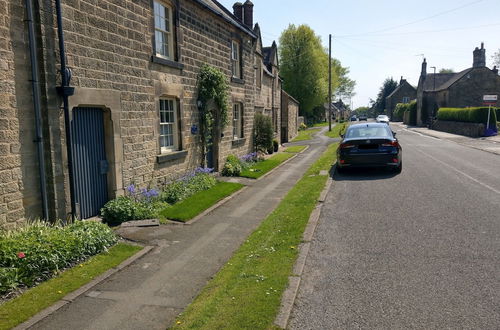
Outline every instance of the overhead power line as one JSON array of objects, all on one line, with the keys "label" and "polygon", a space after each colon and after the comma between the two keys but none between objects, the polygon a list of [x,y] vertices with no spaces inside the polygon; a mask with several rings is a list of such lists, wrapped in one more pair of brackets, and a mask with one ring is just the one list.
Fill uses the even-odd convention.
[{"label": "overhead power line", "polygon": [[476,4],[484,1],[486,0],[475,0],[477,1],[470,2],[460,6],[425,17],[417,20],[411,21],[410,22],[398,25],[385,28],[380,30],[365,32],[365,33],[345,35],[336,37],[344,37],[359,36],[370,35],[388,31],[411,25],[428,20],[459,10]]}]

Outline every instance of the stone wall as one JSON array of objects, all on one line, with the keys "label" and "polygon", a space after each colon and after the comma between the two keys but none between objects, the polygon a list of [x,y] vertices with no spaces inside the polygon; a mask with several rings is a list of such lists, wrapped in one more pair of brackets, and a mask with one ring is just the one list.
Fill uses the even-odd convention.
[{"label": "stone wall", "polygon": [[485,128],[485,124],[472,123],[436,120],[433,124],[432,128],[436,130],[454,134],[462,135],[472,137],[479,137],[484,136]]},{"label": "stone wall", "polygon": [[0,0],[0,142],[0,227],[9,228],[24,221],[27,216],[41,213],[38,180],[38,165],[36,157],[36,150],[33,142],[34,138],[34,120],[30,78],[31,80],[31,75],[27,39],[25,16],[25,10],[23,2],[16,2]]},{"label": "stone wall", "polygon": [[[196,84],[200,67],[206,63],[221,69],[230,80],[230,96],[229,123],[220,142],[219,163],[221,167],[228,154],[242,155],[252,151],[252,135],[255,101],[254,37],[231,24],[194,0],[172,2],[177,5],[176,36],[178,47],[177,63],[172,64],[154,61],[153,36],[154,26],[152,2],[148,0],[124,1],[63,0],[62,5],[67,63],[72,72],[71,86],[75,86],[75,94],[69,97],[70,110],[79,106],[102,107],[105,121],[106,154],[111,167],[108,176],[109,199],[122,194],[126,185],[133,183],[143,186],[160,184],[178,177],[201,164],[201,151],[199,133],[192,133],[191,128],[199,125]],[[23,5],[0,0],[0,102],[0,227],[7,222],[21,222],[26,218],[35,218],[41,216],[36,149],[33,140],[34,125],[31,92],[29,59]],[[53,218],[67,218],[69,210],[69,183],[62,102],[55,89],[60,84],[58,38],[53,1],[42,0],[37,14],[36,31],[38,37],[41,79],[42,105],[50,211]],[[180,108],[180,124],[182,152],[167,160],[159,161],[159,97],[174,97]],[[231,79],[230,47],[232,38],[238,38],[242,44],[243,80]],[[243,104],[244,139],[233,141],[232,126],[232,105],[237,102]]]},{"label": "stone wall", "polygon": [[299,107],[299,103],[283,90],[281,93],[281,118],[282,142],[288,142],[292,140],[298,133],[299,118],[298,115]]}]

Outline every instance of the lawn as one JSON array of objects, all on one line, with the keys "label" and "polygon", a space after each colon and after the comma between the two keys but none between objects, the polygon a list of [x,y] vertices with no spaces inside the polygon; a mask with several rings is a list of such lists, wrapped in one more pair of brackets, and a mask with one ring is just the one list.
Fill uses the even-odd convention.
[{"label": "lawn", "polygon": [[336,138],[340,137],[340,134],[345,132],[346,127],[347,129],[348,124],[346,123],[338,123],[340,124],[336,124],[333,128],[332,126],[332,131],[326,131],[325,135],[328,137],[332,138]]},{"label": "lawn", "polygon": [[231,195],[242,188],[243,184],[224,182],[219,182],[214,186],[207,190],[198,192],[184,200],[175,204],[172,206],[167,208],[160,212],[161,223],[164,223],[166,219],[184,222],[188,221],[192,219],[221,200]]},{"label": "lawn", "polygon": [[284,152],[293,153],[299,153],[303,151],[307,146],[302,146],[298,145],[300,146],[292,146],[285,149]]},{"label": "lawn", "polygon": [[86,284],[98,276],[110,269],[117,266],[122,262],[142,249],[142,247],[125,244],[118,244],[109,249],[107,253],[102,253],[91,258],[79,265],[65,271],[59,275],[35,287],[28,290],[18,297],[5,303],[0,306],[0,329],[10,329],[27,320],[42,310],[50,306],[68,294]]},{"label": "lawn", "polygon": [[298,255],[298,247],[302,240],[302,236],[312,211],[315,207],[319,196],[329,176],[319,174],[321,170],[329,170],[334,162],[336,145],[334,143],[308,170],[297,184],[290,191],[279,205],[247,239],[229,261],[208,284],[197,298],[178,318],[173,326],[182,329],[269,329],[274,327],[273,323],[281,304],[281,297],[288,284],[288,278],[292,273],[293,266]]},{"label": "lawn", "polygon": [[258,162],[249,169],[241,172],[240,177],[244,177],[249,178],[256,179],[262,176],[281,164],[281,163],[294,156],[292,153],[286,152],[288,153],[279,153],[263,161]]},{"label": "lawn", "polygon": [[290,142],[297,142],[301,141],[310,140],[312,139],[312,135],[320,131],[320,129],[307,129],[309,130],[305,130],[299,131],[299,134]]},{"label": "lawn", "polygon": [[329,125],[329,122],[320,122],[322,123],[317,123],[312,126],[313,127],[324,127]]}]

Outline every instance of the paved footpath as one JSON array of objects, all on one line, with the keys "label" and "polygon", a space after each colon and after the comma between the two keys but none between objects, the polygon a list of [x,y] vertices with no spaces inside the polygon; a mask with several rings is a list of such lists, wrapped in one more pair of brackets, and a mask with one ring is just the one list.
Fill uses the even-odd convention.
[{"label": "paved footpath", "polygon": [[128,238],[149,246],[155,246],[152,251],[121,271],[111,276],[82,295],[36,324],[31,328],[38,329],[164,329],[172,324],[177,316],[195,298],[210,279],[228,260],[242,243],[257,227],[261,222],[279,203],[286,194],[302,176],[305,171],[322,153],[333,140],[318,133],[313,141],[301,141],[301,145],[310,144],[308,149],[277,169],[270,175],[256,181],[245,181],[247,188],[233,198],[191,225],[164,225],[159,227],[122,229],[121,234]]}]

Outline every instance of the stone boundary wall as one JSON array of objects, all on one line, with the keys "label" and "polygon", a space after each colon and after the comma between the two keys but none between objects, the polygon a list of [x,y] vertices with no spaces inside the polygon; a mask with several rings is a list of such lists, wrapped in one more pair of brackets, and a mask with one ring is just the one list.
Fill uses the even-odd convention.
[{"label": "stone boundary wall", "polygon": [[446,121],[442,121],[436,120],[433,124],[433,129],[436,130],[454,134],[462,135],[472,137],[479,137],[484,136],[485,128],[485,124],[471,123],[464,122]]}]

